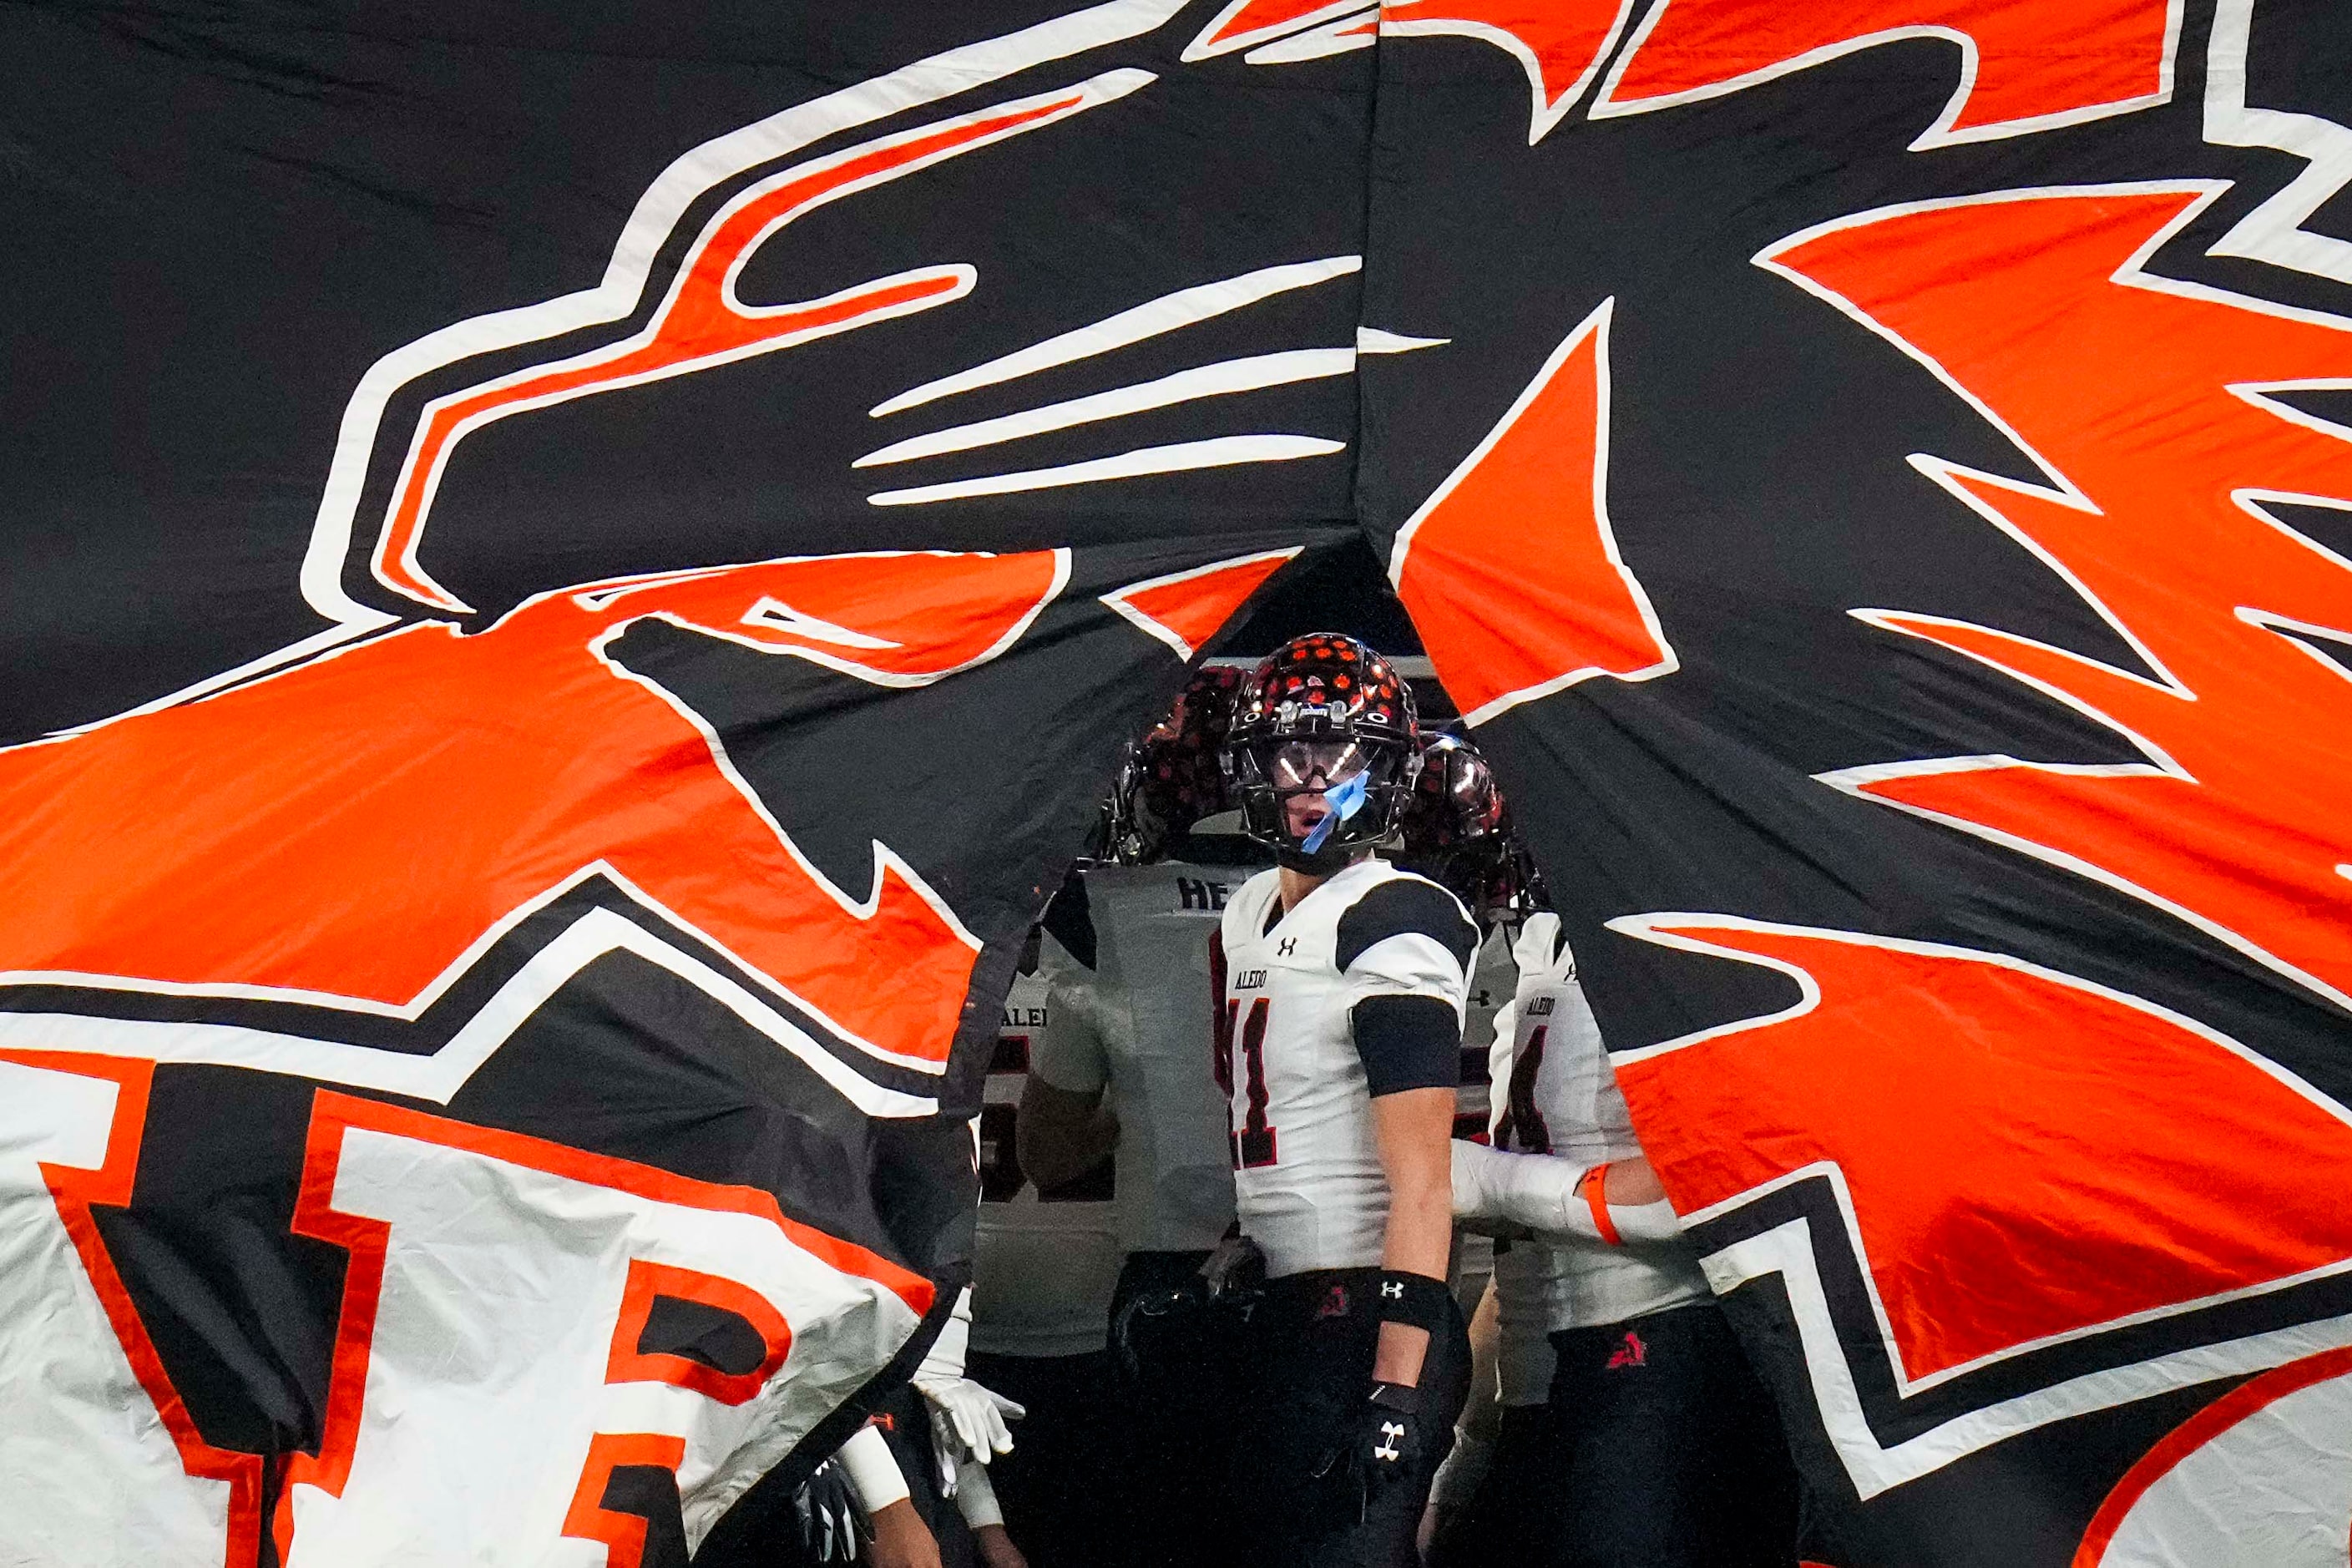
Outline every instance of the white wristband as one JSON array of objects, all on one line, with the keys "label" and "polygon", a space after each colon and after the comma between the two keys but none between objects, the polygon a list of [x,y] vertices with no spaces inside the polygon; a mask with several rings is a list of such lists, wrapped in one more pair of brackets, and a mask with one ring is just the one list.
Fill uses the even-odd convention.
[{"label": "white wristband", "polygon": [[910,1489],[886,1438],[878,1428],[869,1424],[861,1426],[835,1453],[850,1485],[868,1516],[881,1509],[910,1498]]},{"label": "white wristband", "polygon": [[1463,1508],[1468,1505],[1492,1467],[1495,1444],[1483,1435],[1457,1431],[1455,1444],[1435,1474],[1431,1489],[1431,1502],[1440,1508]]},{"label": "white wristband", "polygon": [[1639,1205],[1608,1205],[1608,1211],[1622,1243],[1664,1243],[1678,1239],[1682,1232],[1680,1221],[1670,1202],[1662,1199]]},{"label": "white wristband", "polygon": [[961,1379],[964,1375],[971,1326],[971,1292],[968,1286],[960,1293],[950,1315],[914,1374],[916,1381]]}]

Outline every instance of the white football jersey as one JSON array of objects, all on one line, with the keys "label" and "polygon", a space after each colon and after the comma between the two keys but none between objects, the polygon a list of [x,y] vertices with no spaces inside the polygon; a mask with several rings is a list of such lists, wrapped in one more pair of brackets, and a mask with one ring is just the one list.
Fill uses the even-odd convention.
[{"label": "white football jersey", "polygon": [[[1559,1249],[1524,1240],[1494,1243],[1491,1279],[1496,1300],[1498,1400],[1506,1407],[1538,1406],[1547,1403],[1557,1359],[1547,1337],[1552,1328],[1554,1281],[1563,1266]],[[1515,1057],[1517,998],[1501,1006],[1492,1023],[1487,1056],[1491,1084],[1490,1104],[1501,1107]]]},{"label": "white football jersey", "polygon": [[1214,1247],[1234,1216],[1234,1180],[1226,1146],[1224,1098],[1213,1073],[1214,1027],[1209,951],[1223,910],[1246,874],[1235,868],[1170,861],[1146,866],[1102,865],[1083,873],[1085,924],[1070,934],[1092,952],[1073,954],[1049,933],[1041,951],[1041,972],[1050,979],[1055,1007],[1034,1068],[1047,1083],[1076,1094],[1104,1093],[1120,1128],[1117,1151],[1118,1237],[1127,1251],[1203,1251]]},{"label": "white football jersey", "polygon": [[1042,973],[1016,975],[1005,1005],[998,1042],[985,1083],[979,1132],[982,1194],[975,1246],[970,1347],[984,1353],[1036,1357],[1082,1354],[1105,1349],[1109,1302],[1121,1264],[1109,1171],[1089,1174],[1046,1197],[1022,1173],[1015,1152],[1017,1113],[1024,1081],[1050,1022],[1049,985]]},{"label": "white football jersey", "polygon": [[1263,1249],[1274,1278],[1310,1269],[1378,1266],[1382,1250],[1390,1192],[1371,1125],[1366,1069],[1354,1040],[1351,1015],[1357,1004],[1374,996],[1428,996],[1446,1002],[1460,1027],[1468,990],[1465,964],[1477,939],[1475,928],[1450,891],[1377,858],[1367,858],[1330,877],[1285,914],[1276,870],[1253,877],[1228,903],[1221,930],[1219,1067],[1230,1100],[1231,1146],[1241,1228]]},{"label": "white football jersey", "polygon": [[[1541,911],[1526,921],[1515,950],[1519,976],[1512,1006],[1499,1019],[1493,1059],[1493,1145],[1499,1150],[1559,1157],[1586,1167],[1641,1157],[1641,1148],[1557,914]],[[1496,1265],[1505,1359],[1533,1360],[1527,1338],[1562,1329],[1617,1322],[1709,1295],[1705,1278],[1685,1243],[1553,1247],[1518,1240]]]},{"label": "white football jersey", "polygon": [[[1496,1015],[1509,1005],[1517,983],[1510,929],[1498,923],[1487,931],[1472,964],[1454,1135],[1484,1143],[1489,1135],[1489,1049]],[[1480,1233],[1457,1230],[1450,1284],[1468,1318],[1491,1278],[1495,1251],[1493,1240]]]},{"label": "white football jersey", "polygon": [[1457,1095],[1456,1135],[1484,1141],[1491,1125],[1489,1096],[1490,1061],[1487,1048],[1496,1015],[1511,1002],[1516,991],[1517,971],[1510,929],[1497,924],[1486,933],[1472,965],[1466,1002],[1462,1074]]}]

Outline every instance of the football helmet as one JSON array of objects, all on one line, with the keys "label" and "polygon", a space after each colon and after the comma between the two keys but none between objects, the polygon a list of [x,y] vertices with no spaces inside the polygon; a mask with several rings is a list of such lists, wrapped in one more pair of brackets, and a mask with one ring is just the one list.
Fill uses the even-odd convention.
[{"label": "football helmet", "polygon": [[1196,822],[1232,808],[1220,758],[1242,677],[1231,668],[1205,668],[1194,672],[1169,713],[1156,727],[1130,746],[1123,761],[1108,805],[1108,858],[1126,864],[1148,864],[1165,858]]},{"label": "football helmet", "polygon": [[1399,814],[1398,829],[1402,843],[1398,863],[1449,888],[1481,922],[1515,910],[1524,889],[1523,855],[1511,830],[1504,798],[1486,758],[1467,737],[1449,728],[1428,736],[1422,744],[1420,771],[1412,794]]},{"label": "football helmet", "polygon": [[1355,637],[1317,633],[1290,640],[1259,663],[1236,695],[1223,756],[1225,777],[1248,836],[1272,847],[1284,867],[1319,875],[1335,873],[1364,848],[1388,837],[1414,784],[1421,762],[1412,692],[1381,656]]}]

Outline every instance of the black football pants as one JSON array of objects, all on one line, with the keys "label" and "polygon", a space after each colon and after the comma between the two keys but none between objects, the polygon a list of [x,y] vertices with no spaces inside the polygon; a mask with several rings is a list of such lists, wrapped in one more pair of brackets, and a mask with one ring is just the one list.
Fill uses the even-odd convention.
[{"label": "black football pants", "polygon": [[1616,1323],[1552,1333],[1557,1366],[1547,1406],[1507,1413],[1496,1458],[1462,1532],[1496,1561],[1550,1568],[1790,1568],[1796,1560],[1799,1483],[1772,1405],[1716,1303],[1704,1300]]},{"label": "black football pants", "polygon": [[[1113,1473],[1108,1509],[1117,1521],[1114,1541],[1100,1561],[1110,1568],[1224,1568],[1219,1525],[1234,1419],[1235,1321],[1229,1312],[1199,1307],[1152,1316],[1129,1315],[1126,1346],[1133,1366],[1118,1370],[1118,1424],[1107,1458]],[[1132,1252],[1123,1267],[1110,1309],[1115,1330],[1129,1304],[1140,1297],[1155,1301],[1194,1282],[1209,1254],[1200,1251]]]},{"label": "black football pants", "polygon": [[976,1382],[1025,1406],[1026,1415],[1013,1426],[1014,1448],[989,1465],[990,1476],[1010,1536],[1033,1568],[1090,1568],[1108,1560],[1115,1536],[1123,1531],[1109,1508],[1113,1477],[1110,1457],[1118,1412],[1109,1355],[1104,1352],[1054,1357],[1025,1357],[974,1352],[970,1355],[966,1373]]},{"label": "black football pants", "polygon": [[1244,1331],[1244,1384],[1229,1492],[1231,1527],[1226,1562],[1274,1568],[1417,1568],[1416,1531],[1436,1468],[1452,1447],[1453,1429],[1467,1394],[1470,1349],[1459,1310],[1449,1303],[1446,1325],[1433,1335],[1421,1376],[1423,1450],[1411,1473],[1384,1489],[1369,1510],[1361,1510],[1343,1481],[1333,1454],[1354,1437],[1371,1377],[1379,1331],[1377,1268],[1308,1271],[1273,1281]]}]

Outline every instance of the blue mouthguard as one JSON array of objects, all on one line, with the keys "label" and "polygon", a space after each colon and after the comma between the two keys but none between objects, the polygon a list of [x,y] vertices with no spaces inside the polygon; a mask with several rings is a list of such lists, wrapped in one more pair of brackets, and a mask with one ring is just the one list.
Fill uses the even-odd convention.
[{"label": "blue mouthguard", "polygon": [[1368,796],[1370,770],[1359,773],[1325,794],[1325,801],[1332,811],[1319,821],[1302,842],[1302,852],[1312,855],[1318,850],[1339,824],[1353,816],[1364,805]]}]

